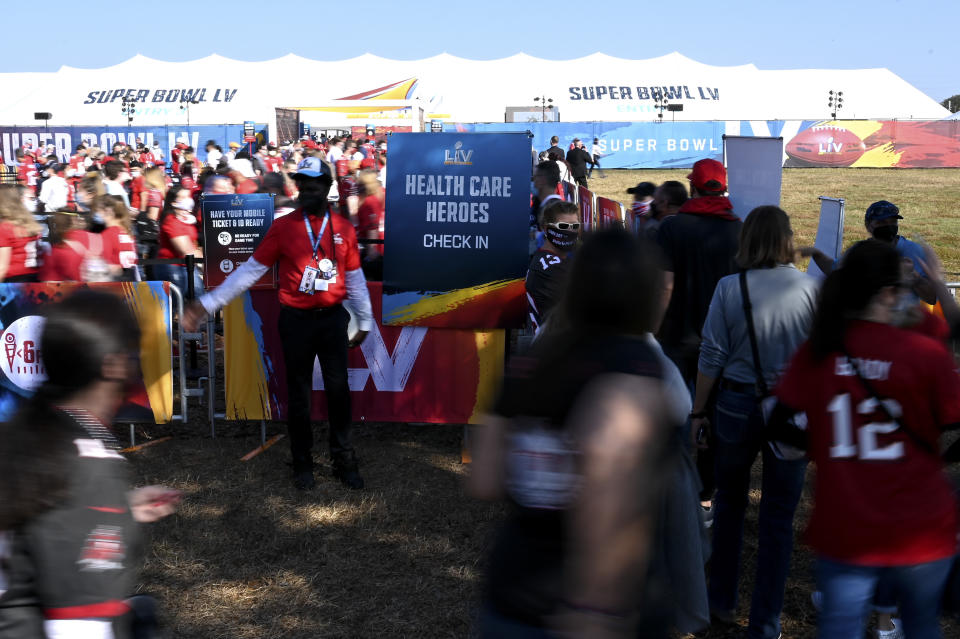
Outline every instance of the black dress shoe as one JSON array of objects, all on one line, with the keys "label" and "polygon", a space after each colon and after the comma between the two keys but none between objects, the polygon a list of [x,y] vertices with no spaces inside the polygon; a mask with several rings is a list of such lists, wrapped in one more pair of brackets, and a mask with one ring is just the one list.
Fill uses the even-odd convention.
[{"label": "black dress shoe", "polygon": [[294,486],[299,490],[309,490],[315,487],[316,483],[314,475],[312,470],[303,470],[294,473],[293,478]]},{"label": "black dress shoe", "polygon": [[333,477],[337,478],[346,486],[352,489],[360,489],[364,488],[364,481],[360,475],[358,469],[358,462],[354,453],[352,451],[348,453],[337,455],[333,461]]}]

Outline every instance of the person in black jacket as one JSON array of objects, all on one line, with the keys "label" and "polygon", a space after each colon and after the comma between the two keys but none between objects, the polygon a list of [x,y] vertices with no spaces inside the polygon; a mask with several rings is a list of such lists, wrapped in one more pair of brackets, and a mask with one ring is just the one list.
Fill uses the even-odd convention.
[{"label": "person in black jacket", "polygon": [[578,138],[573,138],[574,148],[568,151],[566,155],[566,161],[570,168],[571,174],[577,184],[584,187],[588,187],[587,178],[587,165],[592,163],[592,159],[589,153],[584,149],[582,141]]},{"label": "person in black jacket", "polygon": [[548,158],[550,154],[556,154],[558,159],[563,159],[565,155],[564,151],[558,146],[559,142],[559,136],[552,136],[550,140],[551,146],[543,153],[547,154],[543,157]]},{"label": "person in black jacket", "polygon": [[84,289],[49,309],[40,341],[47,378],[10,422],[0,425],[0,467],[4,471],[0,480],[0,639],[42,639],[48,637],[97,637],[116,639],[139,633],[135,611],[143,611],[144,598],[127,599],[133,590],[143,554],[138,522],[152,522],[172,513],[180,493],[161,486],[149,486],[130,491],[127,464],[109,427],[131,376],[138,370],[139,329],[122,297]]}]

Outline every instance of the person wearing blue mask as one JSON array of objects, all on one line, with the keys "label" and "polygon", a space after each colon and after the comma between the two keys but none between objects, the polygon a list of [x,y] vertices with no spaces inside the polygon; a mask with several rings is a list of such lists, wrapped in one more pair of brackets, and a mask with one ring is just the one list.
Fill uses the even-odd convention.
[{"label": "person wearing blue mask", "polygon": [[[923,246],[904,237],[899,234],[899,220],[904,219],[898,206],[886,200],[873,202],[866,210],[864,221],[866,229],[872,238],[893,246],[900,255],[911,262],[916,275],[911,288],[918,298],[928,304],[934,304],[936,300],[934,288],[921,264],[925,254]],[[811,257],[824,273],[829,274],[838,264],[824,253],[814,248],[801,249],[801,255]]]}]

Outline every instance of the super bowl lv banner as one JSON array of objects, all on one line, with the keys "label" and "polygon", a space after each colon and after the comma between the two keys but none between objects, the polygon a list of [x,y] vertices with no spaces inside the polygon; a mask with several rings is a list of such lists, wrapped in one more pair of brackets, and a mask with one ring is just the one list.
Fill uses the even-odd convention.
[{"label": "super bowl lv banner", "polygon": [[525,307],[523,279],[527,268],[531,165],[531,142],[527,134],[398,133],[390,137],[390,169],[387,173],[383,310],[383,324],[485,329],[514,327],[522,324]]},{"label": "super bowl lv banner", "polygon": [[23,400],[31,395],[44,379],[40,339],[43,327],[43,307],[56,302],[77,289],[87,286],[123,297],[136,318],[141,332],[140,360],[141,378],[130,391],[116,418],[118,422],[167,423],[173,415],[172,324],[169,282],[108,283],[87,285],[63,282],[49,282],[35,284],[0,284],[0,343],[3,349],[0,359],[0,420],[8,420]]},{"label": "super bowl lv banner", "polygon": [[[133,146],[139,140],[152,149],[154,141],[158,141],[168,166],[171,161],[170,151],[177,143],[182,142],[194,147],[200,160],[205,162],[207,157],[205,146],[207,141],[212,140],[224,149],[230,141],[241,141],[244,136],[243,124],[224,124],[218,125],[175,126],[48,126],[0,126],[0,158],[8,165],[16,165],[15,150],[26,147],[36,150],[47,145],[52,145],[59,161],[67,162],[78,144],[95,145],[109,153],[115,143],[120,142]],[[259,144],[265,144],[268,140],[269,132],[266,124],[257,124],[255,128]]]},{"label": "super bowl lv banner", "polygon": [[[349,352],[349,385],[352,391],[354,419],[360,421],[394,422],[469,423],[489,407],[503,369],[504,331],[478,332],[467,330],[385,326],[377,322],[361,346]],[[249,291],[224,308],[226,419],[285,419],[287,402],[285,371],[277,326],[280,308],[275,291]],[[314,419],[325,419],[326,404],[319,364],[315,363],[312,408]],[[375,318],[380,316],[381,283],[370,282],[369,288]]]}]

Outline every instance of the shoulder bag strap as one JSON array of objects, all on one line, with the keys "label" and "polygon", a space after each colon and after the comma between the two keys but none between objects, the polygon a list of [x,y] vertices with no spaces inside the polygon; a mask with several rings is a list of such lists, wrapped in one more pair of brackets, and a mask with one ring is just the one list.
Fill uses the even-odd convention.
[{"label": "shoulder bag strap", "polygon": [[855,374],[864,388],[870,396],[877,400],[878,410],[887,416],[887,418],[896,423],[901,430],[921,449],[939,459],[941,459],[940,453],[933,448],[930,444],[911,429],[907,427],[905,423],[891,413],[874,387],[861,373],[854,359],[843,346],[842,351]]},{"label": "shoulder bag strap", "polygon": [[739,274],[739,280],[744,312],[749,336],[755,372],[757,378],[756,383],[762,397],[768,396],[768,390],[760,362],[759,352],[754,323],[752,315],[752,305],[750,300],[747,282],[747,270],[741,270]]}]

